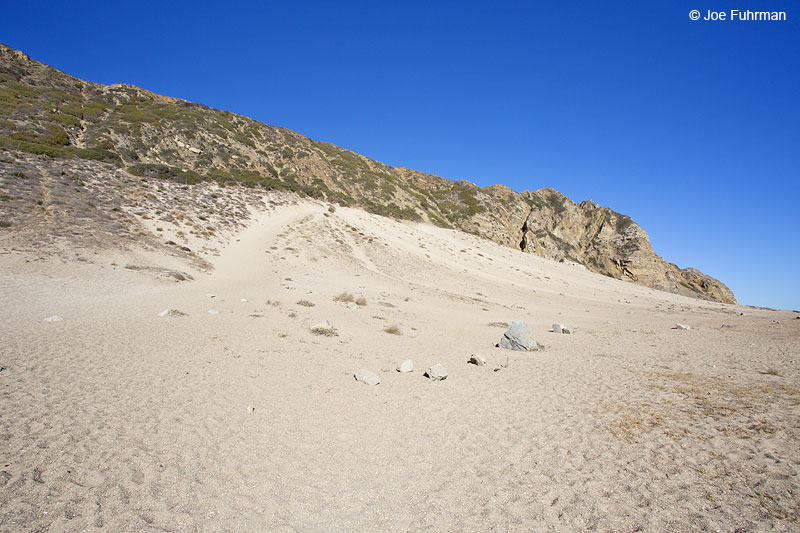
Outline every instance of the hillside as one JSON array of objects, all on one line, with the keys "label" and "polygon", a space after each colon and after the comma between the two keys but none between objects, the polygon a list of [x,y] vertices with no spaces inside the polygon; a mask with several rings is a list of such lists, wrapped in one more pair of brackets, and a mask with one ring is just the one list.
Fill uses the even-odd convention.
[{"label": "hillside", "polygon": [[133,176],[171,180],[191,185],[204,181],[290,191],[345,206],[357,206],[376,214],[463,230],[506,246],[553,259],[580,263],[592,271],[674,293],[729,303],[736,301],[732,292],[722,283],[694,269],[681,269],[654,254],[646,233],[628,217],[587,201],[577,205],[556,191],[545,189],[521,194],[499,184],[481,189],[469,181],[453,181],[414,170],[392,167],[328,143],[314,141],[289,130],[271,126],[234,114],[178,99],[162,96],[126,84],[103,85],[80,80],[29,58],[25,54],[0,44],[0,148],[62,159],[78,158],[113,165]]}]

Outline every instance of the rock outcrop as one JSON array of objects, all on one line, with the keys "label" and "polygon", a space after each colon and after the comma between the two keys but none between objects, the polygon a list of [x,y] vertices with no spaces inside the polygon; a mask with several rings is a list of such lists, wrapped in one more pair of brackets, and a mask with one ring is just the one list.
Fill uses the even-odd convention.
[{"label": "rock outcrop", "polygon": [[594,271],[620,279],[625,279],[660,290],[730,303],[736,303],[733,293],[724,284],[694,269],[681,269],[654,253],[646,232],[629,217],[588,201],[577,204],[554,189],[541,189],[534,192],[526,192],[522,195],[530,202],[531,208],[524,225],[520,249],[557,261],[571,261],[582,264]]},{"label": "rock outcrop", "polygon": [[137,177],[174,180],[189,185],[204,180],[286,190],[340,204],[356,206],[384,216],[425,222],[469,232],[502,244],[553,259],[580,263],[592,271],[663,290],[730,303],[736,302],[728,287],[694,269],[680,269],[655,255],[645,232],[628,217],[588,201],[577,204],[550,188],[520,194],[500,184],[482,188],[468,181],[452,181],[422,172],[389,166],[325,142],[314,141],[289,130],[265,124],[237,115],[119,83],[108,86],[81,80],[29,58],[26,54],[0,44],[0,149],[22,151],[57,158],[78,158],[99,161],[124,168]]}]

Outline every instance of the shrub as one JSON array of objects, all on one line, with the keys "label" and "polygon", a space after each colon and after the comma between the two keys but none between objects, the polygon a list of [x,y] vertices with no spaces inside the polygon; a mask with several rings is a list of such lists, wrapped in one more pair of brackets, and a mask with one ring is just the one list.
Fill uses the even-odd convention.
[{"label": "shrub", "polygon": [[312,333],[316,335],[333,337],[331,336],[338,336],[338,332],[333,328],[319,327],[315,327],[311,329]]},{"label": "shrub", "polygon": [[352,294],[348,292],[343,292],[333,298],[333,301],[340,302],[353,302],[355,298],[354,298],[353,294]]},{"label": "shrub", "polygon": [[395,335],[402,335],[402,333],[399,326],[395,324],[394,324],[387,326],[384,330],[384,332]]},{"label": "shrub", "polygon": [[297,306],[298,305],[306,307],[313,307],[316,305],[312,302],[307,300],[302,299],[297,302]]}]

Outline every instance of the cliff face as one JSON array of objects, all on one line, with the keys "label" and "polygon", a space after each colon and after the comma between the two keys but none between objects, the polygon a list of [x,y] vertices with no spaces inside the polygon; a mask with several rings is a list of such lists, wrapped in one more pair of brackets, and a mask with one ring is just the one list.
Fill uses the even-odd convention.
[{"label": "cliff face", "polygon": [[531,202],[531,210],[526,220],[520,245],[522,250],[555,260],[568,260],[585,265],[592,270],[620,279],[625,279],[660,290],[735,304],[734,295],[724,284],[694,269],[680,269],[654,253],[646,232],[629,217],[618,213],[589,201],[576,204],[557,191],[550,189],[541,189],[534,192],[526,192],[522,195]]},{"label": "cliff face", "polygon": [[668,291],[734,303],[733,295],[723,284],[693,269],[680,270],[654,254],[644,231],[627,217],[587,201],[577,205],[556,191],[545,189],[521,194],[501,185],[481,188],[468,181],[453,181],[410,169],[394,168],[328,143],[314,141],[289,130],[268,125],[231,113],[152,93],[126,84],[103,85],[80,80],[29,58],[25,54],[0,44],[0,147],[58,158],[79,158],[97,160],[123,167],[133,174],[181,181],[188,185],[203,180],[287,190],[345,205],[354,205],[379,214],[460,229],[524,251],[558,260],[571,259],[594,271]]}]

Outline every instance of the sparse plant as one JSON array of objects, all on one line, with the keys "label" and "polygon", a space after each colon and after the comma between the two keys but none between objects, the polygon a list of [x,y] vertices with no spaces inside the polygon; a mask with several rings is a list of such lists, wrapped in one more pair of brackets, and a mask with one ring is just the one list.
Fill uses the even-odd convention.
[{"label": "sparse plant", "polygon": [[387,326],[384,330],[385,333],[396,335],[402,335],[400,328],[397,324],[394,324]]},{"label": "sparse plant", "polygon": [[332,205],[330,207],[329,205],[328,212],[331,213],[335,213],[336,209],[336,207]]},{"label": "sparse plant", "polygon": [[9,222],[4,220],[0,220],[0,228],[8,228],[12,226],[13,225]]},{"label": "sparse plant", "polygon": [[348,292],[343,292],[333,298],[333,301],[346,303],[349,302],[353,302],[355,299],[354,295]]},{"label": "sparse plant", "polygon": [[338,336],[338,333],[335,328],[321,327],[315,327],[311,329],[312,333],[316,335],[332,337],[333,336]]},{"label": "sparse plant", "polygon": [[315,305],[314,303],[308,300],[302,299],[298,301],[297,300],[297,305],[303,306],[306,307],[314,307]]},{"label": "sparse plant", "polygon": [[360,297],[356,299],[355,302],[358,306],[365,306],[367,305],[367,301],[364,297]]}]

